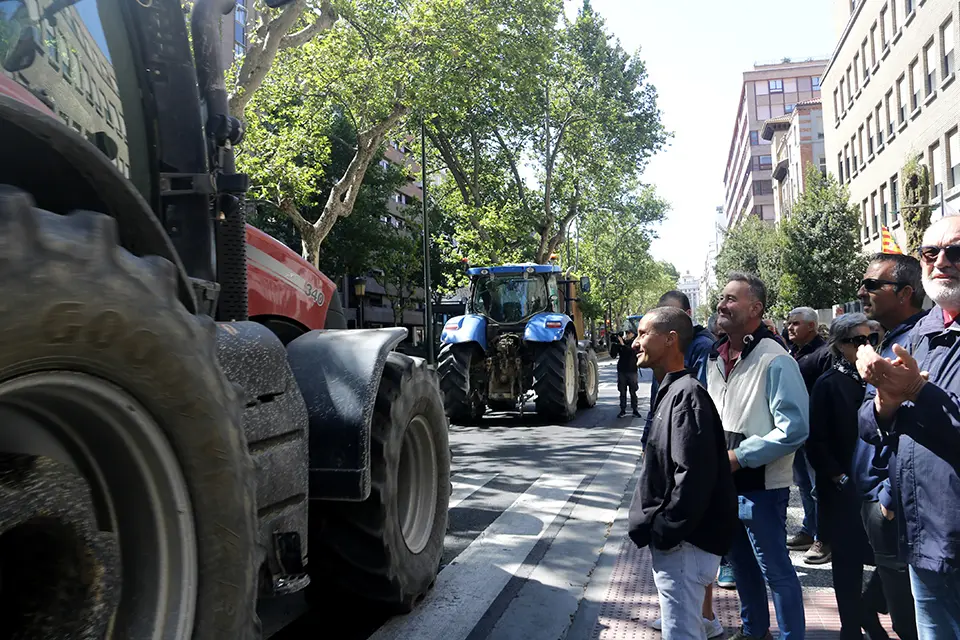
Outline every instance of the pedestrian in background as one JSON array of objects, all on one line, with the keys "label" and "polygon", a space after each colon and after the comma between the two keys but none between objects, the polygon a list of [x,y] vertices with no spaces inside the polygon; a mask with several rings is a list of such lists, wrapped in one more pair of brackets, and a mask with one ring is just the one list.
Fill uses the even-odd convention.
[{"label": "pedestrian in background", "polygon": [[739,640],[770,638],[767,585],[772,593],[781,639],[802,640],[805,632],[805,619],[801,586],[786,547],[786,517],[794,454],[807,440],[809,425],[809,397],[797,363],[762,322],[766,304],[766,288],[762,280],[750,274],[731,273],[718,303],[719,327],[726,332],[711,354],[708,369],[708,390],[721,416],[727,440],[729,462],[738,494],[740,520],[728,558],[733,567],[741,608],[742,627],[732,638]]},{"label": "pedestrian in background", "polygon": [[897,522],[904,538],[920,639],[960,638],[960,455],[960,325],[956,321],[960,313],[960,216],[949,216],[936,221],[926,230],[920,250],[923,288],[936,305],[892,348],[895,359],[884,358],[868,346],[859,348],[857,366],[861,376],[876,389],[868,391],[859,416],[860,436],[869,442],[877,435],[896,448],[896,511],[881,508],[882,515]]},{"label": "pedestrian in background", "polygon": [[620,402],[620,411],[617,418],[621,418],[626,415],[627,393],[629,391],[632,410],[634,417],[642,417],[638,408],[638,370],[636,356],[631,346],[636,335],[631,326],[625,330],[623,335],[617,334],[613,336],[610,346],[610,356],[617,358],[617,380]]},{"label": "pedestrian in background", "polygon": [[868,588],[862,595],[864,564],[874,565],[874,560],[860,513],[862,501],[853,481],[852,459],[859,439],[858,413],[864,397],[865,384],[855,367],[857,349],[864,345],[877,346],[880,336],[871,328],[869,318],[861,313],[839,315],[831,322],[828,345],[833,355],[833,364],[813,385],[810,398],[810,434],[805,446],[816,481],[821,532],[827,534],[833,545],[832,576],[843,640],[858,640],[862,637],[861,628],[876,640],[887,636],[879,621],[878,608],[886,609],[879,577],[874,572]]},{"label": "pedestrian in background", "polygon": [[[805,551],[804,562],[811,564],[823,564],[831,560],[829,538],[820,525],[823,516],[818,513],[817,495],[814,475],[807,460],[804,448],[800,448],[794,456],[793,477],[800,494],[804,515],[800,531],[786,540],[788,549]],[[818,317],[816,311],[809,307],[799,307],[790,311],[787,317],[786,327],[791,341],[790,353],[797,361],[809,395],[819,377],[831,367],[831,349],[818,331]]]},{"label": "pedestrian in background", "polygon": [[[868,441],[861,439],[857,442],[852,463],[855,481],[861,497],[861,516],[873,553],[893,628],[901,640],[917,639],[915,608],[907,565],[899,544],[898,520],[884,516],[896,514],[896,446],[898,438],[883,438],[879,432],[873,432]],[[923,308],[924,295],[920,262],[912,256],[879,253],[870,259],[857,294],[867,315],[886,329],[878,349],[880,356],[894,360],[893,344],[906,344],[908,334],[927,313]],[[876,392],[868,386],[868,392]]]},{"label": "pedestrian in background", "polygon": [[665,640],[702,639],[724,634],[718,620],[708,621],[701,617],[705,588],[711,587],[722,557],[729,549],[737,522],[737,505],[720,418],[708,393],[685,364],[685,353],[694,336],[692,320],[681,309],[661,307],[648,312],[640,321],[637,341],[639,366],[651,369],[659,384],[648,443],[629,514],[629,535],[638,547],[650,547],[661,610],[662,635]]}]

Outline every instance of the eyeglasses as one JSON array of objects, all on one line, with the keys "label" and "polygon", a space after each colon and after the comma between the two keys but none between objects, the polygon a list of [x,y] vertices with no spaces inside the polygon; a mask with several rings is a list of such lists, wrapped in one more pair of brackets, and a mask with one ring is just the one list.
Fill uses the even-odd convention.
[{"label": "eyeglasses", "polygon": [[876,291],[887,285],[893,285],[898,290],[908,285],[907,283],[871,278],[866,278],[861,281],[860,286],[867,291],[871,292]]},{"label": "eyeglasses", "polygon": [[923,246],[919,248],[920,259],[929,264],[936,262],[942,251],[947,259],[950,263],[956,265],[960,260],[960,245],[949,245],[944,247],[936,246]]},{"label": "eyeglasses", "polygon": [[847,338],[840,339],[840,343],[860,346],[864,346],[869,344],[875,348],[879,343],[879,333],[871,333],[867,335],[859,335]]}]

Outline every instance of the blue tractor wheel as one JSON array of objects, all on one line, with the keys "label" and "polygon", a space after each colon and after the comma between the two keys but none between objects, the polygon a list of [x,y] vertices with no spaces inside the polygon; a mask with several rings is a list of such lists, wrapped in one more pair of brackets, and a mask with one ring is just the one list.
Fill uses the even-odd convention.
[{"label": "blue tractor wheel", "polygon": [[556,342],[545,343],[536,351],[533,373],[533,387],[536,394],[536,406],[538,414],[563,422],[571,419],[576,415],[579,393],[579,385],[577,344],[574,336],[569,333],[562,339]]}]

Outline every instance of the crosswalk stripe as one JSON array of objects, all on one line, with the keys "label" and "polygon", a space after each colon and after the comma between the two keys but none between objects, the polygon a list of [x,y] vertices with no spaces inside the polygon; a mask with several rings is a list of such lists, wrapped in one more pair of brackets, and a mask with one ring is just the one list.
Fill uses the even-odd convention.
[{"label": "crosswalk stripe", "polygon": [[455,508],[474,493],[497,477],[500,473],[495,473],[480,476],[470,475],[455,475],[452,480],[453,489],[451,495],[449,505],[449,509]]},{"label": "crosswalk stripe", "polygon": [[560,476],[544,474],[533,484],[449,565],[440,572],[434,589],[412,614],[391,619],[368,640],[464,640],[489,606],[521,566],[535,545],[568,501],[583,479],[583,475]]},{"label": "crosswalk stripe", "polygon": [[564,525],[552,542],[549,549],[528,578],[523,588],[497,623],[489,637],[493,640],[531,640],[539,638],[560,638],[569,627],[587,587],[621,504],[625,490],[633,476],[640,454],[640,439],[642,430],[638,422],[623,430],[620,439],[584,492],[585,498],[574,507]]}]

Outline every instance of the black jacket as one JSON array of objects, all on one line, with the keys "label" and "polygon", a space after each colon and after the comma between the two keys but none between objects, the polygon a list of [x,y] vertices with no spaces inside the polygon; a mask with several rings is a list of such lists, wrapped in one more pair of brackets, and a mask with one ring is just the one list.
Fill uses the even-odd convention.
[{"label": "black jacket", "polygon": [[865,394],[865,386],[852,377],[832,367],[818,379],[813,388],[810,398],[810,435],[805,445],[809,461],[816,474],[818,487],[823,483],[829,483],[831,478],[844,474],[854,478],[853,457],[859,441],[858,413]]},{"label": "black jacket", "polygon": [[632,348],[632,343],[635,338],[628,339],[623,336],[624,344],[618,344],[615,340],[611,340],[610,347],[610,356],[618,358],[617,369],[618,373],[638,373],[637,360],[637,355]]},{"label": "black jacket", "polygon": [[638,547],[652,546],[659,549],[669,549],[684,541],[716,555],[724,555],[729,551],[738,519],[738,505],[720,418],[709,395],[690,370],[667,374],[662,382],[657,395],[650,434],[629,513],[629,535]]},{"label": "black jacket", "polygon": [[817,335],[810,342],[799,349],[791,349],[790,353],[797,361],[806,385],[808,393],[812,393],[813,386],[821,376],[830,369],[833,363],[833,357],[829,346],[823,338]]}]

